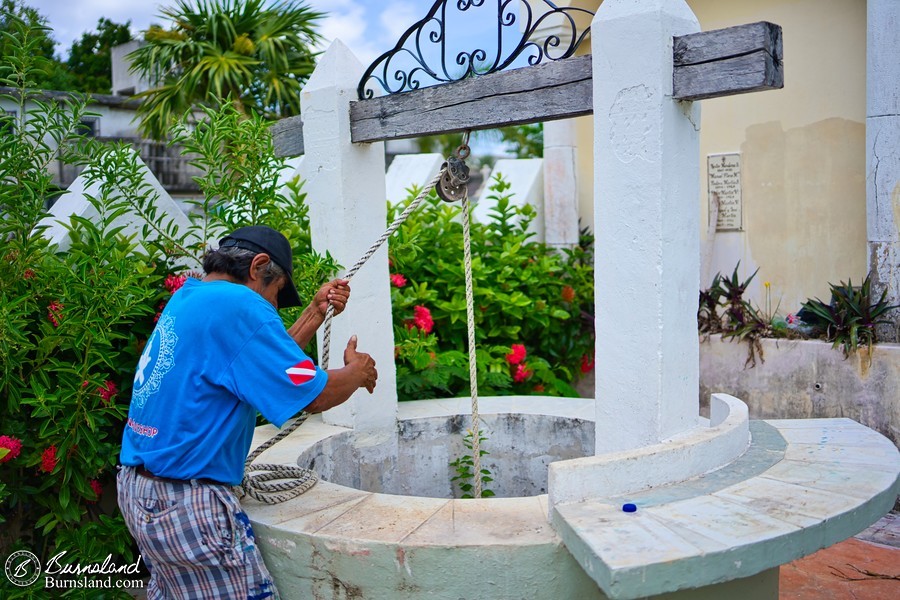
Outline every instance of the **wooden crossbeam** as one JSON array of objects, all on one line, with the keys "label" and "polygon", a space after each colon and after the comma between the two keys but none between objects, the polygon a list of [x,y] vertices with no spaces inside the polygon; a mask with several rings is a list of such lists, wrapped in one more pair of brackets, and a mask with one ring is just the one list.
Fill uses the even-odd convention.
[{"label": "wooden crossbeam", "polygon": [[698,100],[784,87],[782,61],[783,51],[781,27],[765,21],[752,24],[676,37],[673,45],[674,73],[674,97],[680,100]]},{"label": "wooden crossbeam", "polygon": [[416,137],[446,132],[485,129],[581,116],[592,113],[592,90],[591,59],[588,55],[467,79],[453,83],[351,103],[351,138],[355,143]]},{"label": "wooden crossbeam", "polygon": [[[587,115],[593,112],[591,56],[580,56],[530,67],[496,73],[414,91],[352,102],[350,106],[351,140],[357,143],[409,138],[444,133],[486,129]],[[781,26],[766,22],[750,24],[677,37],[673,40],[673,97],[679,100],[698,100],[783,87],[782,46]],[[272,128],[276,152],[279,156],[295,156],[303,153],[302,124],[300,116],[280,120]]]}]

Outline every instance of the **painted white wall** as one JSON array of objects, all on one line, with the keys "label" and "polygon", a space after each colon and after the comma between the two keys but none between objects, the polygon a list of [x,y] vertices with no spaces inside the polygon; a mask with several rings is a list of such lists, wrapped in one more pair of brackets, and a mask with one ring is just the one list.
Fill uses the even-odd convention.
[{"label": "painted white wall", "polygon": [[[891,304],[900,304],[900,3],[895,0],[868,0],[866,142],[866,173],[868,268],[872,271],[874,287],[878,292],[886,290]],[[895,327],[884,325],[877,331],[881,339],[888,341],[900,341],[900,318]]]}]

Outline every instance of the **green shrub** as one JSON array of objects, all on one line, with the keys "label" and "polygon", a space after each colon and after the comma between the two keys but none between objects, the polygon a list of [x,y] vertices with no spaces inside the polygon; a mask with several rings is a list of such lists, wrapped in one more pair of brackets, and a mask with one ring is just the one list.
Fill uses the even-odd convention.
[{"label": "green shrub", "polygon": [[867,276],[860,287],[854,287],[851,279],[846,283],[842,282],[838,285],[830,284],[831,300],[827,304],[817,298],[807,300],[798,316],[828,341],[833,343],[834,348],[840,347],[846,357],[863,345],[871,352],[872,345],[876,343],[876,325],[891,322],[883,317],[890,311],[900,307],[900,305],[890,305],[887,301],[887,288],[877,300],[872,296],[870,276]]},{"label": "green shrub", "polygon": [[[49,168],[56,162],[87,167],[92,178],[106,169],[116,172],[129,170],[135,156],[120,146],[103,147],[77,135],[81,118],[87,114],[84,99],[72,96],[55,102],[38,101],[28,90],[36,64],[29,60],[31,31],[22,25],[10,39],[13,52],[0,83],[16,89],[4,98],[17,104],[16,119],[8,119],[0,144],[0,370],[0,446],[15,449],[0,459],[0,555],[21,547],[33,551],[43,560],[60,551],[74,551],[82,562],[101,562],[110,553],[131,560],[132,541],[110,497],[133,373],[141,343],[153,328],[158,303],[168,295],[162,284],[170,265],[153,247],[141,248],[121,234],[115,219],[127,211],[128,182],[101,182],[98,194],[88,198],[100,216],[95,221],[74,217],[67,224],[72,247],[61,254],[42,235],[49,202],[58,195]],[[0,585],[3,597],[40,597],[38,590],[13,588],[4,576]]]},{"label": "green shrub", "polygon": [[[577,395],[571,385],[583,370],[588,371],[593,365],[593,289],[592,240],[584,235],[581,246],[560,252],[530,239],[527,229],[535,214],[531,206],[511,206],[508,183],[499,176],[490,188],[497,206],[488,224],[471,223],[479,394],[487,395],[522,394]],[[443,203],[432,195],[391,238],[390,247],[398,393],[401,400],[462,396],[469,394],[465,294],[460,206]],[[390,207],[391,218],[406,205]]]},{"label": "green shrub", "polygon": [[[5,99],[17,103],[16,117],[2,116],[0,145],[0,464],[0,556],[20,548],[32,551],[43,561],[64,550],[79,564],[100,563],[111,553],[117,563],[134,560],[133,544],[114,501],[114,479],[136,362],[164,303],[183,280],[188,265],[197,265],[208,241],[227,229],[251,223],[269,224],[286,232],[296,247],[295,283],[309,295],[336,267],[331,260],[312,254],[300,185],[293,181],[284,197],[274,184],[283,161],[275,158],[267,128],[260,118],[238,116],[232,107],[206,114],[206,121],[178,137],[206,173],[199,182],[206,199],[183,231],[157,213],[155,190],[143,179],[136,153],[125,144],[104,145],[77,135],[81,118],[88,115],[85,98],[73,96],[56,101],[41,100],[31,89],[36,63],[30,58],[33,32],[22,24],[9,39],[14,52],[0,68],[0,85],[15,88]],[[53,186],[51,171],[58,162],[85,168],[84,175],[98,192],[87,198],[99,215],[96,220],[72,216],[67,225],[71,246],[64,252],[50,245],[42,234],[50,203],[62,191]],[[5,577],[0,577],[0,596],[7,598],[50,595],[35,588],[14,588]],[[123,220],[144,220],[140,238],[123,236]],[[71,590],[71,594],[98,597],[95,590]],[[286,320],[293,321],[297,312],[284,311]]]}]

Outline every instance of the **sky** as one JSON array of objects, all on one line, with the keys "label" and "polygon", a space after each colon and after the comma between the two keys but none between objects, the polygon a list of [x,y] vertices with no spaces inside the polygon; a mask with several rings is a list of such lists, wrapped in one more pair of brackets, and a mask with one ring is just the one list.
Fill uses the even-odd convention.
[{"label": "sky", "polygon": [[[337,37],[354,52],[362,64],[368,65],[378,56],[392,47],[407,28],[427,14],[434,0],[306,0],[306,4],[328,16],[320,22],[319,31],[326,41],[324,47]],[[116,23],[124,23],[130,19],[134,33],[148,28],[151,23],[166,24],[158,17],[161,7],[174,5],[174,2],[106,0],[24,0],[26,5],[36,8],[40,14],[48,18],[49,25],[54,31],[58,54],[65,58],[70,47],[85,32],[95,30],[99,19],[104,16]]]}]

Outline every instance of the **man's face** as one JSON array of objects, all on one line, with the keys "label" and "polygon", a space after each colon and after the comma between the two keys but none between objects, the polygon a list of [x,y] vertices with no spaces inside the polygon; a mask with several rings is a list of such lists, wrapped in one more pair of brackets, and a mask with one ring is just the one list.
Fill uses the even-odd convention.
[{"label": "man's face", "polygon": [[279,277],[267,284],[265,282],[265,275],[268,266],[272,259],[266,254],[262,253],[255,256],[252,261],[249,272],[249,279],[246,285],[258,293],[278,310],[278,294],[287,282],[287,278],[283,276]]},{"label": "man's face", "polygon": [[286,283],[286,277],[279,277],[266,286],[263,286],[261,290],[257,290],[269,303],[273,305],[276,310],[278,310],[278,295],[280,291]]}]

